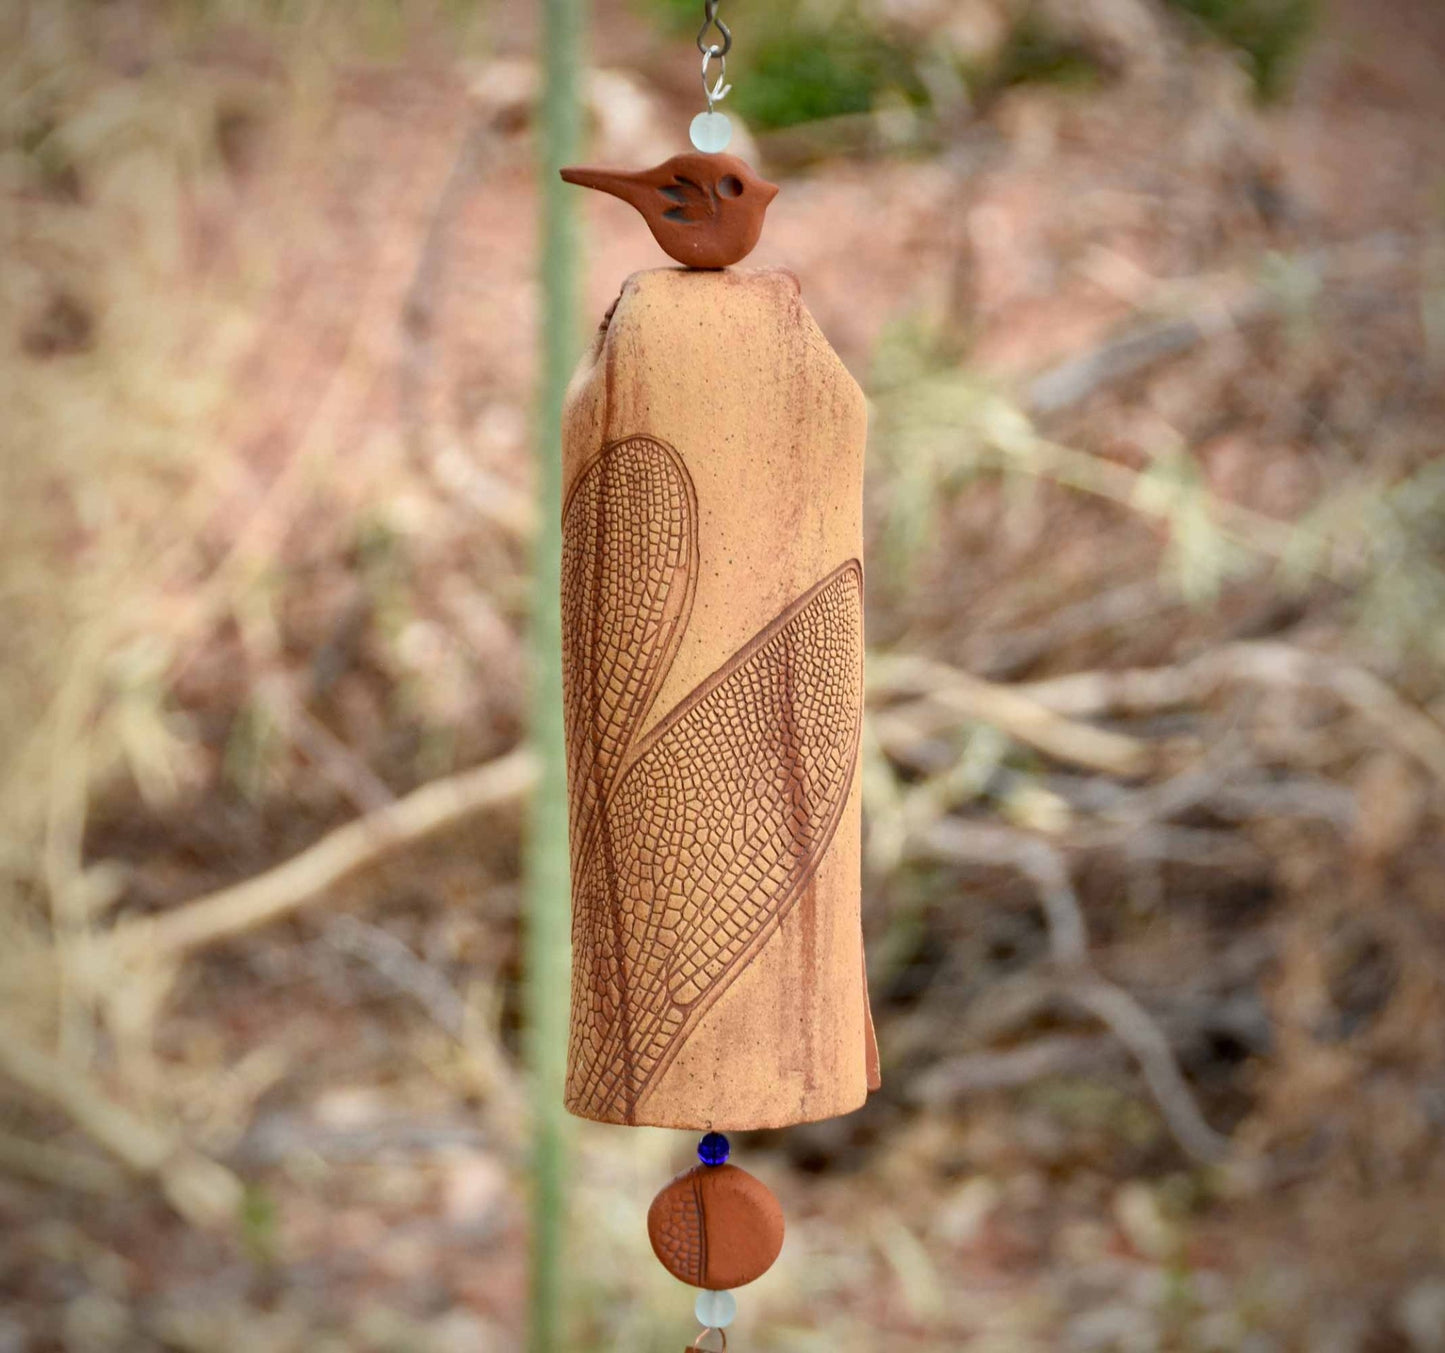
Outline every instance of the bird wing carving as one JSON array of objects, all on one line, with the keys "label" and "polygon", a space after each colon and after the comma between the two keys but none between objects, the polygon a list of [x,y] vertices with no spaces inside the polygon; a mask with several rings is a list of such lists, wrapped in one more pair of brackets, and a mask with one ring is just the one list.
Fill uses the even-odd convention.
[{"label": "bird wing carving", "polygon": [[675,175],[671,182],[660,187],[658,191],[672,205],[663,211],[663,216],[670,221],[697,224],[709,220],[717,214],[717,204],[715,196],[707,187],[692,179],[682,175]]},{"label": "bird wing carving", "polygon": [[671,663],[690,613],[696,574],[697,516],[691,480],[676,450],[655,439],[633,436],[606,447],[579,478],[564,507],[562,565],[564,716],[567,731],[571,851],[574,874],[580,873],[596,838],[600,812],[637,726],[645,716]]},{"label": "bird wing carving", "polygon": [[568,1105],[583,1116],[633,1121],[640,1103],[699,1020],[773,933],[801,894],[832,838],[852,784],[861,717],[862,645],[861,568],[851,560],[798,599],[681,703],[630,752],[602,816],[597,839],[574,882],[572,1042],[569,1050]]}]

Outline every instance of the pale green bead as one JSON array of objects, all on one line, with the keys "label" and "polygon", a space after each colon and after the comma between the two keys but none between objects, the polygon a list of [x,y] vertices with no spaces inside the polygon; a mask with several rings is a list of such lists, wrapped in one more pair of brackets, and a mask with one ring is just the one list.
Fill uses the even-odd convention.
[{"label": "pale green bead", "polygon": [[705,153],[717,153],[723,151],[730,142],[732,131],[731,123],[728,117],[720,112],[705,111],[695,116],[690,125],[690,139],[695,148]]},{"label": "pale green bead", "polygon": [[730,1291],[720,1291],[702,1290],[695,1301],[695,1317],[704,1328],[722,1329],[730,1325],[736,1316],[737,1306],[736,1299]]}]

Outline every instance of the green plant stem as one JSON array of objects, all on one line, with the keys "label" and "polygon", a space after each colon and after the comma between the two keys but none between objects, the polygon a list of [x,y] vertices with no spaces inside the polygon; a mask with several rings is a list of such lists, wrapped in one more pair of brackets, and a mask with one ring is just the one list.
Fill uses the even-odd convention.
[{"label": "green plant stem", "polygon": [[541,374],[537,427],[539,521],[535,549],[531,644],[533,667],[532,739],[540,770],[529,826],[526,861],[526,1044],[532,1104],[532,1220],[528,1346],[530,1353],[557,1353],[565,1347],[563,1244],[566,1231],[567,1120],[563,1106],[569,967],[569,869],[562,703],[560,593],[561,441],[562,404],[576,350],[576,249],[570,202],[557,170],[571,159],[578,136],[583,0],[543,0],[540,42],[545,64],[539,143],[542,319]]}]

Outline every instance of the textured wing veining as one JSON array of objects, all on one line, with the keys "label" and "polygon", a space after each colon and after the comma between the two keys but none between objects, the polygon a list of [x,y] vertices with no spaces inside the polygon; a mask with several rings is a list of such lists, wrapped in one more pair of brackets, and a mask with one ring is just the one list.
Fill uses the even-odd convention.
[{"label": "textured wing veining", "polygon": [[700,1187],[695,1178],[663,1190],[654,1201],[649,1213],[649,1232],[655,1249],[666,1269],[681,1280],[699,1288],[705,1284],[707,1266],[706,1227]]},{"label": "textured wing veining", "polygon": [[631,754],[607,805],[597,847],[589,854],[573,893],[574,987],[568,1106],[585,1116],[633,1118],[639,1102],[700,1018],[787,915],[829,844],[848,796],[856,759],[862,700],[862,604],[860,567],[852,561],[812,588],[680,704]]},{"label": "textured wing veining", "polygon": [[691,480],[677,452],[655,438],[631,437],[605,448],[577,482],[564,508],[562,570],[564,713],[567,730],[571,850],[574,871],[580,870],[596,836],[600,814],[635,731],[670,666],[690,611],[696,572],[696,511]]}]

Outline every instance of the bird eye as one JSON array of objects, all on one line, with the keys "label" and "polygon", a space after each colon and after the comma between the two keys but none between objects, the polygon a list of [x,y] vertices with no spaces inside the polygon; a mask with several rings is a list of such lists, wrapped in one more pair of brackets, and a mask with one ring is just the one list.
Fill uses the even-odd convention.
[{"label": "bird eye", "polygon": [[744,186],[741,180],[735,175],[726,175],[718,182],[718,192],[720,196],[727,198],[736,198],[741,196],[744,190]]}]

